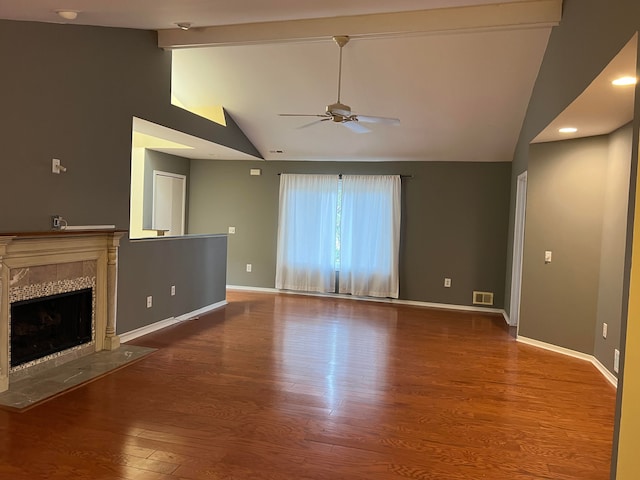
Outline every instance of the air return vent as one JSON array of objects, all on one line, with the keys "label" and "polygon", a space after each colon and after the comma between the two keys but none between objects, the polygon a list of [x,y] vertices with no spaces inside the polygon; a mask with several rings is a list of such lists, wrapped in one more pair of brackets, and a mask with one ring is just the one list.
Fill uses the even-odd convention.
[{"label": "air return vent", "polygon": [[489,292],[473,291],[473,305],[493,305],[493,299],[494,295],[493,292]]}]

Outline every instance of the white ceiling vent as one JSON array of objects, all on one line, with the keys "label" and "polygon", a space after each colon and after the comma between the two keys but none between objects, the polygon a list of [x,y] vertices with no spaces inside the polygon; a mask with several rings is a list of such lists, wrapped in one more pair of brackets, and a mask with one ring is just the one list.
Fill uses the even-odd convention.
[{"label": "white ceiling vent", "polygon": [[473,305],[493,305],[493,300],[494,296],[493,292],[489,292],[473,291]]}]

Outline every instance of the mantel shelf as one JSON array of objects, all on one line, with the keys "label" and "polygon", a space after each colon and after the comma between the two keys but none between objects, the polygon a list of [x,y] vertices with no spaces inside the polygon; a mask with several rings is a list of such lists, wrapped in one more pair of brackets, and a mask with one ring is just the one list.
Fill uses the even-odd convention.
[{"label": "mantel shelf", "polygon": [[62,236],[85,235],[102,234],[119,233],[123,234],[128,232],[128,230],[114,229],[86,229],[84,230],[59,230],[37,231],[9,232],[0,232],[0,237],[53,237]]}]

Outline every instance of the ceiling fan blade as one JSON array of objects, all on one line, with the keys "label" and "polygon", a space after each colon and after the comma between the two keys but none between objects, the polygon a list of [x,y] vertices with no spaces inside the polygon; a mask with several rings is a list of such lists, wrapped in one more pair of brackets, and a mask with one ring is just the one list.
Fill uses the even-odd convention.
[{"label": "ceiling fan blade", "polygon": [[397,118],[384,117],[372,116],[360,115],[356,115],[358,121],[368,123],[382,123],[390,125],[400,125],[400,120]]},{"label": "ceiling fan blade", "polygon": [[301,129],[306,128],[311,126],[325,121],[330,120],[330,118],[322,118],[322,119],[314,121],[310,123],[305,124],[298,127],[297,128],[297,129]]},{"label": "ceiling fan blade", "polygon": [[278,116],[298,117],[328,117],[328,115],[326,114],[297,114],[289,113],[285,113],[283,114],[278,114]]},{"label": "ceiling fan blade", "polygon": [[359,124],[357,121],[354,120],[350,121],[341,122],[342,126],[343,125],[347,128],[356,133],[367,133],[371,132],[371,130],[364,126]]}]

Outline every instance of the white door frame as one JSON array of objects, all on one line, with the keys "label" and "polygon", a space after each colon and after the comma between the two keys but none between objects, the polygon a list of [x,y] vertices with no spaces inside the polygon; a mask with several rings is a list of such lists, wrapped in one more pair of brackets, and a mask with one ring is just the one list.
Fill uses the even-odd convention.
[{"label": "white door frame", "polygon": [[519,323],[522,281],[522,271],[524,243],[527,185],[527,173],[526,171],[517,176],[515,213],[512,266],[511,289],[509,325],[519,327]]},{"label": "white door frame", "polygon": [[152,228],[157,228],[155,216],[156,214],[157,180],[159,176],[170,177],[181,181],[182,190],[181,195],[181,224],[179,227],[179,231],[176,235],[184,235],[186,208],[186,176],[184,175],[156,170],[153,170],[153,190],[152,213],[152,220],[153,224]]}]

